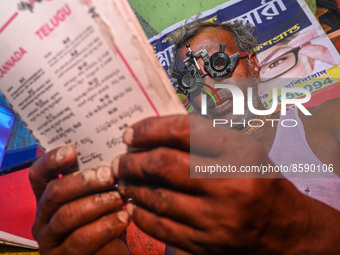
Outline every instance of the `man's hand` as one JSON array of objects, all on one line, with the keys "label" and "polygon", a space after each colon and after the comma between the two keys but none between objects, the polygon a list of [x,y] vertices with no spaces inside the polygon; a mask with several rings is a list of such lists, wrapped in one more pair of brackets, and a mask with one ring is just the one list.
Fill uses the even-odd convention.
[{"label": "man's hand", "polygon": [[312,59],[321,61],[331,65],[336,65],[335,59],[334,59],[329,50],[329,49],[322,45],[315,44],[311,44],[310,41],[318,37],[319,37],[319,35],[317,31],[313,29],[313,30],[300,34],[295,38],[291,41],[288,44],[289,47],[294,48],[299,46],[303,46],[299,52],[299,54],[304,55]]},{"label": "man's hand", "polygon": [[[195,172],[195,166],[224,165],[230,164],[238,169],[242,166],[255,166],[272,164],[259,143],[237,131],[220,128],[213,128],[211,123],[202,119],[185,116],[173,116],[161,118],[150,118],[134,125],[125,132],[124,139],[127,145],[146,150],[125,154],[117,158],[113,164],[114,175],[119,177],[119,189],[122,194],[133,199],[135,206],[128,205],[128,210],[136,224],[147,233],[172,245],[195,254],[275,254],[308,253],[311,239],[318,235],[310,231],[311,225],[322,226],[322,221],[315,223],[310,211],[322,211],[326,206],[315,204],[308,198],[303,195],[288,181],[275,174],[260,179],[256,174],[251,178],[234,178],[226,172],[223,179],[190,179],[190,168]],[[331,210],[327,215],[334,214],[335,210]]]},{"label": "man's hand", "polygon": [[33,235],[38,243],[41,254],[46,254],[50,255],[57,254],[82,254],[130,254],[126,245],[120,237],[122,233],[126,228],[129,222],[129,216],[126,211],[122,209],[124,202],[117,191],[114,191],[114,178],[110,167],[106,166],[102,166],[77,172],[70,173],[69,167],[75,162],[76,156],[76,152],[72,147],[68,146],[53,150],[37,160],[30,170],[30,181],[37,200],[37,209],[36,218],[32,230]]}]

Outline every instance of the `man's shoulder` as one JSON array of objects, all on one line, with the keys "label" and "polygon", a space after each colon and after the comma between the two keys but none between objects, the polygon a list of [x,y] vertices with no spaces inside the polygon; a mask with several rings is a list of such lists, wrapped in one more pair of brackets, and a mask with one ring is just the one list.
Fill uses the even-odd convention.
[{"label": "man's shoulder", "polygon": [[338,97],[326,101],[320,105],[319,106],[310,108],[312,116],[321,117],[321,116],[325,117],[329,117],[333,118],[337,117],[338,114],[339,116],[340,106],[340,97]]},{"label": "man's shoulder", "polygon": [[[340,133],[340,97],[336,98],[334,98],[326,101],[320,105],[316,107],[314,107],[308,108],[311,114],[310,116],[304,116],[305,121],[303,122],[307,122],[314,125],[335,131]],[[302,117],[301,113],[300,116]]]}]

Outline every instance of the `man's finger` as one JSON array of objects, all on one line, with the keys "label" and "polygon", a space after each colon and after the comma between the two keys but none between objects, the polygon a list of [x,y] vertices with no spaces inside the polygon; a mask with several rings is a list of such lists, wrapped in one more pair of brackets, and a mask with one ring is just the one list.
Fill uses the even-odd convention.
[{"label": "man's finger", "polygon": [[36,222],[38,229],[40,224],[46,224],[60,206],[64,204],[82,197],[85,196],[100,192],[114,189],[114,178],[110,167],[106,166],[98,166],[98,167],[81,171],[50,181],[46,189],[41,198],[36,215],[37,220]]},{"label": "man's finger", "polygon": [[295,47],[301,46],[307,43],[311,42],[311,41],[319,36],[318,32],[316,30],[313,30],[300,34],[295,38],[288,43],[288,46],[292,48],[297,48]]},{"label": "man's finger", "polygon": [[[73,254],[92,254],[99,250],[99,248],[104,246],[111,240],[120,236],[121,232],[123,232],[129,224],[130,218],[126,211],[122,210],[122,211],[105,216],[96,221],[85,226],[73,232],[66,240],[61,246],[61,250],[67,251],[72,249],[77,251],[77,253],[70,253]],[[63,251],[61,254],[65,254]]]},{"label": "man's finger", "polygon": [[124,203],[117,191],[113,192],[108,192],[100,193],[85,197],[72,202],[66,204],[59,208],[53,216],[49,222],[44,233],[46,242],[51,243],[55,242],[55,246],[63,240],[75,229],[94,221],[99,218],[105,215],[121,210]]},{"label": "man's finger", "polygon": [[129,255],[131,254],[125,242],[122,240],[118,238],[115,238],[107,244],[99,251],[94,254],[97,255]]},{"label": "man's finger", "polygon": [[177,116],[155,117],[146,119],[135,124],[126,130],[123,137],[124,141],[128,146],[140,148],[151,148],[159,146],[166,146],[176,148],[193,153],[215,156],[225,152],[225,148],[232,148],[229,143],[242,140],[245,136],[238,131],[226,129],[221,127],[213,127],[213,124],[209,121],[196,116],[182,115],[175,115]]},{"label": "man's finger", "polygon": [[330,52],[327,48],[322,45],[320,45],[308,44],[301,48],[300,52],[298,53],[306,56],[312,59],[318,60],[329,64],[331,65],[335,65],[336,63]]},{"label": "man's finger", "polygon": [[58,177],[59,174],[65,174],[68,170],[71,165],[75,162],[76,158],[76,152],[74,148],[70,146],[65,146],[53,150],[45,154],[36,161],[32,166],[29,172],[29,177],[31,184],[33,190],[38,202],[41,196],[41,195],[45,189],[48,182],[53,179]]},{"label": "man's finger", "polygon": [[156,117],[148,118],[135,124],[131,127],[126,130],[123,137],[125,143],[130,146],[135,147],[150,147],[148,148],[154,147],[160,144],[166,145],[172,147],[176,147],[185,150],[190,150],[190,120],[189,116],[185,115],[178,115],[180,116]]},{"label": "man's finger", "polygon": [[191,179],[188,182],[190,175],[190,160],[194,159],[198,162],[200,162],[204,159],[195,155],[190,155],[189,153],[174,149],[161,147],[152,150],[125,154],[115,159],[112,165],[114,176],[120,179],[119,184],[120,191],[122,191],[124,183],[135,182],[142,182],[152,184],[170,186],[179,190],[184,190],[192,194],[196,194],[204,192],[201,186],[202,179]]},{"label": "man's finger", "polygon": [[[130,218],[126,211],[122,210],[122,211],[104,216],[97,220],[91,223],[77,229],[70,234],[67,239],[54,249],[54,252],[49,252],[49,254],[82,255],[91,255],[98,251],[102,248],[109,242],[114,239],[120,237],[120,235],[128,225]],[[45,242],[38,242],[43,245],[39,248],[43,251],[49,251],[54,248],[49,246],[51,245]]]},{"label": "man's finger", "polygon": [[199,229],[205,229],[210,223],[206,220],[202,220],[201,215],[194,214],[193,212],[197,210],[197,208],[209,208],[209,205],[205,202],[198,196],[193,195],[189,195],[166,189],[162,188],[151,188],[143,186],[127,186],[125,190],[127,196],[133,198],[133,203],[147,210],[156,214],[161,217],[165,217],[170,218],[175,221],[184,223],[189,226]]}]

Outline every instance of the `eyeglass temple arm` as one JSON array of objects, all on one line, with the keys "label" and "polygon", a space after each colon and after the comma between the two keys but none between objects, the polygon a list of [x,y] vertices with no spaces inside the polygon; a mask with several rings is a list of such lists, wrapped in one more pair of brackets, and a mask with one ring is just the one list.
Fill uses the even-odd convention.
[{"label": "eyeglass temple arm", "polygon": [[240,52],[242,53],[238,53],[240,54],[239,57],[241,58],[249,55],[249,52]]}]

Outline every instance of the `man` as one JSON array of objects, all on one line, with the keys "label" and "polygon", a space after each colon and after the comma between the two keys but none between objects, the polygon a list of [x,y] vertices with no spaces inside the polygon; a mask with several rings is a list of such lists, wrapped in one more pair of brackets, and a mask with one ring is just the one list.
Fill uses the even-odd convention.
[{"label": "man", "polygon": [[[340,212],[334,208],[338,206],[339,192],[339,178],[320,179],[321,184],[326,179],[328,184],[323,186],[331,198],[327,205],[302,193],[288,180],[277,173],[268,173],[265,178],[249,178],[259,176],[255,174],[246,178],[227,178],[234,175],[225,174],[225,178],[190,179],[189,174],[195,165],[231,165],[239,169],[243,166],[273,166],[283,160],[294,156],[293,162],[301,160],[286,150],[277,152],[276,142],[284,140],[276,132],[281,130],[268,124],[254,129],[240,125],[236,127],[241,131],[219,127],[213,127],[211,121],[193,116],[172,116],[146,119],[127,129],[124,135],[124,141],[130,147],[144,149],[122,155],[113,161],[111,168],[104,166],[66,175],[68,167],[75,161],[76,153],[72,147],[56,149],[37,161],[30,171],[30,178],[38,203],[37,217],[32,231],[39,244],[42,254],[111,254],[129,254],[120,237],[121,233],[131,219],[145,232],[171,245],[195,254],[338,254],[340,250]],[[249,52],[248,56],[239,57],[232,72],[217,82],[207,74],[203,77],[203,83],[211,87],[216,83],[227,83],[238,86],[246,96],[248,87],[256,88],[259,70],[255,53],[250,52],[249,32],[243,26],[198,24],[184,34],[189,36],[180,40],[178,66],[189,52],[185,44],[190,44],[190,49],[195,52],[205,48],[210,56],[219,50],[220,44],[226,44],[225,53],[230,56],[237,52]],[[305,116],[300,114],[307,140],[310,148],[306,156],[314,155],[339,175],[340,163],[339,155],[340,117],[336,112],[340,105],[340,101],[336,99],[310,110],[313,115]],[[222,89],[218,91],[223,101],[221,105],[208,104],[207,118],[212,119],[223,114],[223,118],[242,122],[232,114],[227,90]],[[312,181],[308,191],[317,197],[320,186]],[[245,104],[245,120],[259,119],[259,116],[253,116]],[[193,104],[199,111],[201,104],[199,94],[191,98]],[[128,204],[126,210],[120,208],[125,202],[124,198],[132,197],[134,205]],[[196,59],[203,75],[205,71],[203,60]],[[259,109],[264,109],[255,96],[252,103]],[[118,182],[120,195],[113,191],[113,184]],[[275,113],[269,118],[278,119],[280,113]],[[297,110],[289,110],[293,116]],[[55,179],[61,173],[64,177]],[[302,188],[306,184],[302,178]],[[302,146],[299,142],[293,146]],[[280,157],[283,152],[285,157]]]}]

